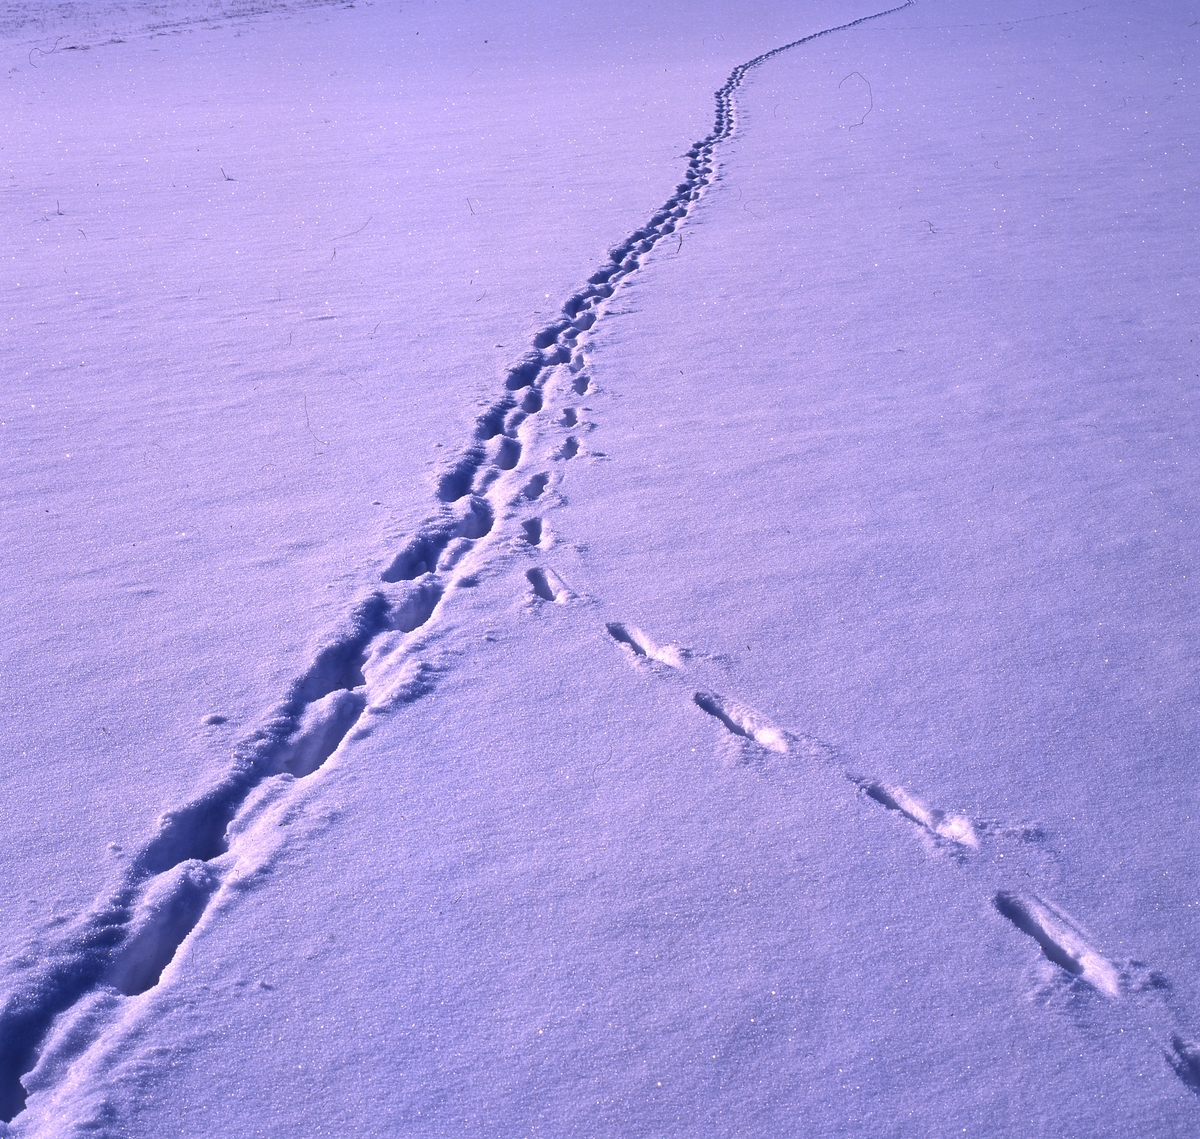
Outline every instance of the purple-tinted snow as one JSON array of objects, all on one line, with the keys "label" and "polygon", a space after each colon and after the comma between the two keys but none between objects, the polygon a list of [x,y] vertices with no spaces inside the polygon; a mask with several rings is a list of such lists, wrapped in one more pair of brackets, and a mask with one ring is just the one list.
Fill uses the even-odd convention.
[{"label": "purple-tinted snow", "polygon": [[1060,1135],[1192,1134],[1200,1106],[1195,866],[1195,428],[1194,17],[1179,3],[1086,6],[922,0],[886,16],[859,0],[679,12],[529,3],[496,10],[462,4],[107,7],[56,21],[16,6],[4,25],[11,112],[3,126],[13,274],[5,283],[5,681],[11,704],[4,783],[0,1110],[14,1135]]}]

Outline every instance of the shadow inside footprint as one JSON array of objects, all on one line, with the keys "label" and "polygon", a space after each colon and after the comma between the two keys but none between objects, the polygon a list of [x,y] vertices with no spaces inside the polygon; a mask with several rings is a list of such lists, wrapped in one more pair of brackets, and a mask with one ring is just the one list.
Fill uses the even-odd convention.
[{"label": "shadow inside footprint", "polygon": [[543,494],[550,480],[550,476],[546,472],[533,475],[524,486],[523,491],[526,498],[530,500],[536,500]]},{"label": "shadow inside footprint", "polygon": [[203,862],[192,861],[183,864],[163,876],[163,880],[151,886],[132,923],[132,928],[118,954],[108,979],[117,990],[127,996],[136,996],[157,985],[163,972],[173,959],[183,941],[199,921],[220,881],[218,874]]},{"label": "shadow inside footprint", "polygon": [[1170,1039],[1170,1045],[1166,1052],[1166,1057],[1179,1078],[1193,1093],[1200,1094],[1200,1043],[1186,1038],[1177,1033],[1173,1033]]},{"label": "shadow inside footprint", "polygon": [[564,602],[570,599],[570,594],[565,584],[552,569],[533,568],[527,571],[526,577],[533,590],[535,596],[543,601],[556,602]]}]

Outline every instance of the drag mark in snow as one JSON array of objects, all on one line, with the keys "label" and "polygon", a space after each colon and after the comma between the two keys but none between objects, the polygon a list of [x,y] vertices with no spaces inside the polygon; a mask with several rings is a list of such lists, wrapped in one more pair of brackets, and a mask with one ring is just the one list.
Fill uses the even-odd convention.
[{"label": "drag mark in snow", "polygon": [[1119,970],[1092,946],[1068,918],[1049,903],[1030,895],[1000,892],[992,899],[996,910],[1019,930],[1037,942],[1046,958],[1069,974],[1079,979],[1110,999],[1120,998],[1122,991],[1122,979]]}]

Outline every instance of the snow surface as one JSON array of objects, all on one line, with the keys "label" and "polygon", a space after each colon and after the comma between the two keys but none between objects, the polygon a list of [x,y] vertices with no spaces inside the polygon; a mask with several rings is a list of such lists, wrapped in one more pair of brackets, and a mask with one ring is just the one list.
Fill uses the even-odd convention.
[{"label": "snow surface", "polygon": [[145,5],[6,9],[4,449],[5,737],[0,1112],[15,1135],[1194,1135],[1200,1106],[1196,798],[1195,424],[1198,248],[1193,207],[1196,5],[919,0],[886,15],[860,0],[673,8],[457,3]]}]

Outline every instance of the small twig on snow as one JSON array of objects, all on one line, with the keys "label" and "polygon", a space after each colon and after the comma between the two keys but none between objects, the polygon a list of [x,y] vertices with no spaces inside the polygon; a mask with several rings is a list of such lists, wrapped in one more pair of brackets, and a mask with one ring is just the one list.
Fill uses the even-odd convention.
[{"label": "small twig on snow", "polygon": [[306,394],[303,399],[306,424],[306,428],[316,443],[328,446],[330,441],[320,440],[312,429],[310,423],[307,405]]},{"label": "small twig on snow", "polygon": [[336,241],[348,237],[353,236],[364,231],[373,219],[373,215],[371,215],[363,225],[357,229],[348,233],[336,237],[332,240]]}]

